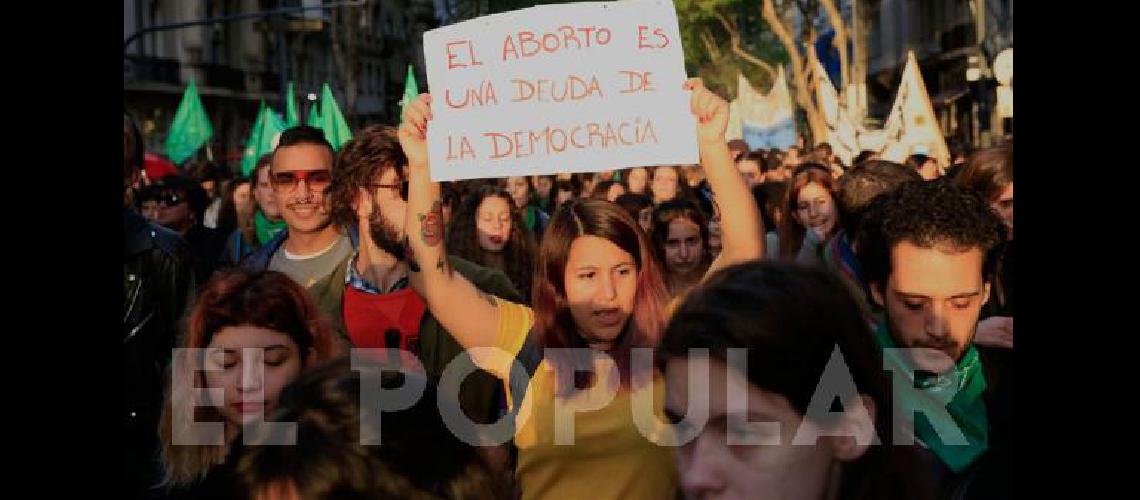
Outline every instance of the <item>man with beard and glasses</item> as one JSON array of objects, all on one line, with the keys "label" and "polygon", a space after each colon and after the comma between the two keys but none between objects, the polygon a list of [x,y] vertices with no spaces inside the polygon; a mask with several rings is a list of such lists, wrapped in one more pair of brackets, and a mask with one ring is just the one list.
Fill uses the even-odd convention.
[{"label": "man with beard and glasses", "polygon": [[282,133],[270,164],[269,178],[273,188],[275,203],[287,227],[246,260],[245,267],[254,270],[272,270],[282,272],[308,290],[321,310],[333,317],[337,332],[345,339],[345,329],[333,314],[338,311],[343,293],[344,273],[347,260],[352,252],[351,240],[333,224],[329,214],[328,193],[335,153],[320,129],[307,126],[296,126]]},{"label": "man with beard and glasses", "polygon": [[[407,161],[393,127],[372,125],[358,132],[340,153],[333,169],[333,179],[329,195],[333,219],[353,239],[355,249],[345,266],[342,301],[336,315],[343,322],[353,348],[382,348],[401,349],[417,356],[431,379],[437,380],[447,366],[463,349],[426,309],[424,301],[409,285],[409,266],[415,263],[406,253],[404,220],[407,208],[405,170]],[[494,376],[480,370],[465,379],[461,387],[460,406],[471,419],[481,423],[492,423],[498,416],[498,395],[501,385]],[[503,272],[479,266],[463,259],[451,257],[451,269],[469,279],[481,290],[504,299],[520,301],[524,300]],[[443,234],[415,234],[410,237],[443,238]]]},{"label": "man with beard and glasses", "polygon": [[1012,365],[995,363],[986,348],[973,343],[982,307],[989,299],[997,261],[1007,232],[1000,218],[979,195],[949,182],[905,182],[873,200],[859,227],[857,252],[872,300],[884,310],[875,317],[873,336],[883,350],[885,367],[892,373],[896,411],[908,425],[900,430],[914,436],[921,447],[929,470],[946,498],[1013,498],[1011,439],[1013,392]]}]

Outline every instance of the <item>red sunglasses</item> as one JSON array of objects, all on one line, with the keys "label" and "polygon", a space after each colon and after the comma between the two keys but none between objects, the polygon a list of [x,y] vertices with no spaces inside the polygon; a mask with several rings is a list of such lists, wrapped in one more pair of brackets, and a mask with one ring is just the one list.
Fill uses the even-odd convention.
[{"label": "red sunglasses", "polygon": [[293,189],[300,181],[305,181],[309,186],[322,188],[328,185],[331,181],[331,172],[326,169],[321,169],[317,170],[299,170],[273,173],[271,177],[272,181],[275,186]]}]

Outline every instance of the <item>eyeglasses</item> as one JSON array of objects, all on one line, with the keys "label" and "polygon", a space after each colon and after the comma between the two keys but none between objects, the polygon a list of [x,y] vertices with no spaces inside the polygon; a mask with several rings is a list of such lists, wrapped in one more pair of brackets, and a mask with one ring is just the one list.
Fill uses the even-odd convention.
[{"label": "eyeglasses", "polygon": [[320,169],[318,170],[300,170],[272,173],[271,179],[274,186],[278,188],[289,189],[295,189],[299,181],[305,181],[310,188],[323,189],[329,185],[331,181],[331,172],[326,169]]},{"label": "eyeglasses", "polygon": [[376,189],[400,189],[402,186],[399,184],[393,184],[373,183],[369,183],[368,186],[375,190]]}]

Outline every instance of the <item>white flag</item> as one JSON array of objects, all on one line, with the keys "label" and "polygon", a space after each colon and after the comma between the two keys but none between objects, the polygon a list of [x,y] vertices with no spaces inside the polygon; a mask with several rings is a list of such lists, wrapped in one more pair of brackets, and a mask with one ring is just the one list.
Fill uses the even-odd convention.
[{"label": "white flag", "polygon": [[884,127],[888,132],[887,142],[881,158],[902,163],[909,155],[919,153],[936,158],[943,169],[949,166],[949,152],[937,118],[935,114],[913,52],[908,50],[907,61],[891,113]]},{"label": "white flag", "polygon": [[777,72],[771,89],[766,95],[756,91],[742,74],[738,75],[738,96],[733,102],[737,102],[741,135],[751,149],[772,148],[787,149],[796,144],[796,130],[792,103],[785,76],[782,67],[777,67]]}]

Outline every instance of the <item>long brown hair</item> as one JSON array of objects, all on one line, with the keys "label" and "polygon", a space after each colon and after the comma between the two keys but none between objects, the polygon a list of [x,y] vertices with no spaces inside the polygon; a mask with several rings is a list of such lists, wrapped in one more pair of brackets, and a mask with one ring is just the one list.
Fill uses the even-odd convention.
[{"label": "long brown hair", "polygon": [[[222,230],[227,234],[235,229],[241,230],[243,240],[249,242],[256,241],[256,231],[254,225],[254,218],[256,203],[254,194],[255,184],[246,177],[237,177],[229,182],[224,190],[216,227]],[[239,207],[234,199],[234,192],[242,185],[248,185],[250,189],[249,196],[245,207]]]},{"label": "long brown hair", "polygon": [[486,198],[499,197],[506,201],[510,210],[512,226],[509,238],[501,253],[502,261],[501,269],[511,280],[523,297],[529,297],[530,293],[533,269],[533,257],[536,245],[534,235],[527,229],[521,210],[516,206],[508,191],[503,188],[493,185],[484,184],[467,195],[456,212],[452,215],[447,234],[447,248],[449,253],[486,267],[500,268],[496,264],[496,257],[479,246],[476,230],[478,209]]},{"label": "long brown hair", "polygon": [[[665,252],[666,242],[668,238],[669,226],[672,221],[678,219],[687,219],[699,227],[699,233],[702,240],[701,244],[703,251],[701,266],[701,275],[708,269],[712,261],[712,253],[709,244],[709,234],[707,218],[697,205],[690,200],[679,198],[660,203],[653,211],[652,223],[649,235],[654,253],[664,270],[663,274],[667,277],[673,274],[668,267]],[[676,290],[669,290],[675,294]]]},{"label": "long brown hair", "polygon": [[[535,329],[540,345],[545,348],[585,348],[588,344],[580,335],[572,316],[565,288],[565,272],[573,240],[583,236],[593,236],[606,239],[631,255],[638,270],[632,315],[614,350],[609,353],[617,364],[623,385],[628,387],[630,380],[630,349],[634,347],[655,347],[665,326],[668,296],[657,262],[651,251],[648,239],[636,221],[624,210],[615,204],[600,200],[578,198],[567,202],[556,210],[549,223],[539,251],[532,295],[532,305],[535,315]],[[568,369],[555,363],[555,369]]]},{"label": "long brown hair", "polygon": [[[784,201],[784,210],[781,226],[779,230],[779,253],[782,258],[795,258],[801,247],[807,229],[792,216],[795,212],[800,191],[812,183],[817,183],[826,189],[831,195],[834,207],[836,199],[837,188],[835,180],[828,169],[822,165],[814,163],[806,163],[797,167],[790,181]],[[837,218],[840,216],[836,206],[835,213]],[[837,220],[836,228],[842,227]]]},{"label": "long brown hair", "polygon": [[677,188],[676,193],[673,199],[684,198],[696,202],[696,195],[688,183],[686,175],[679,165],[661,165],[663,166],[649,167],[650,173],[647,179],[645,194],[646,194],[657,203],[653,193],[652,185],[657,172],[661,169],[671,169],[677,174]]},{"label": "long brown hair", "polygon": [[[330,324],[304,289],[290,278],[276,271],[251,271],[240,267],[217,272],[204,286],[188,318],[185,334],[178,346],[187,349],[205,349],[218,331],[229,326],[257,326],[280,332],[289,336],[298,346],[303,368],[307,369],[341,353]],[[158,431],[165,474],[162,483],[166,485],[188,484],[203,478],[212,467],[223,462],[229,445],[174,445],[173,413],[194,413],[194,422],[219,422],[224,420],[220,412],[191,388],[207,387],[201,369],[204,359],[200,354],[183,351],[179,354],[183,371],[175,373],[169,368],[167,387]],[[187,429],[178,429],[178,435],[192,432]],[[174,394],[173,387],[188,389]],[[175,378],[182,379],[178,385],[173,383]]]},{"label": "long brown hair", "polygon": [[974,190],[984,197],[987,202],[993,203],[999,199],[1003,191],[1013,180],[1013,167],[1012,148],[1007,146],[1000,146],[980,150],[971,155],[962,169],[956,176],[955,181],[961,186]]}]

